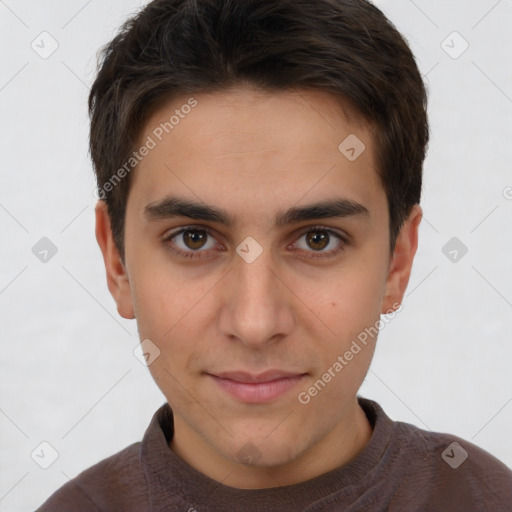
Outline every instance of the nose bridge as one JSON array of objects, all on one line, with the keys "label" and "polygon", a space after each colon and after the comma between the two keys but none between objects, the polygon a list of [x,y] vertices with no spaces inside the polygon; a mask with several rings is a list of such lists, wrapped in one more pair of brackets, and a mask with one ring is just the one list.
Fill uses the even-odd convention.
[{"label": "nose bridge", "polygon": [[231,276],[230,288],[232,295],[227,303],[229,307],[228,321],[223,324],[224,334],[234,336],[247,345],[260,345],[266,343],[275,338],[277,334],[283,334],[289,326],[283,324],[287,315],[283,309],[281,284],[275,274],[277,273],[271,251],[255,243],[254,239],[241,243],[237,248],[237,256]]},{"label": "nose bridge", "polygon": [[241,245],[237,250],[239,253],[248,247],[249,251],[241,256],[236,263],[235,267],[235,276],[237,291],[237,303],[243,309],[248,309],[248,313],[257,313],[263,315],[272,304],[276,297],[276,278],[274,274],[272,257],[271,252],[267,247],[265,250],[252,246],[250,241],[245,246]]}]

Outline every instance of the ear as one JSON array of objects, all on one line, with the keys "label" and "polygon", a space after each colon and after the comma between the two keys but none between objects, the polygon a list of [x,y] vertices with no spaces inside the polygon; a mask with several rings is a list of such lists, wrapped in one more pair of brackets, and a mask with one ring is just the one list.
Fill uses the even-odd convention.
[{"label": "ear", "polygon": [[117,305],[117,309],[120,316],[127,319],[131,319],[135,318],[134,310],[132,302],[130,284],[126,271],[113,238],[106,202],[100,199],[95,207],[96,223],[95,233],[98,244],[102,252],[106,271],[107,283],[109,290]]},{"label": "ear", "polygon": [[422,217],[422,208],[418,205],[414,205],[408,217],[404,223],[397,237],[386,283],[381,313],[384,314],[389,313],[398,309],[408,284],[414,257],[417,249],[418,241],[418,230]]}]

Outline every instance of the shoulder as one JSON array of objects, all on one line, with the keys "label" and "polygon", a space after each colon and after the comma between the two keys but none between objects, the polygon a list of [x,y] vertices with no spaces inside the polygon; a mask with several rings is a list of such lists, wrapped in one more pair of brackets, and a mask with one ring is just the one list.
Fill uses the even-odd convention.
[{"label": "shoulder", "polygon": [[78,510],[82,512],[106,512],[122,510],[131,511],[136,511],[144,510],[147,505],[145,478],[140,459],[140,442],[137,442],[110,456],[83,471],[60,488],[46,500],[36,512],[70,512]]},{"label": "shoulder", "polygon": [[494,456],[474,444],[459,437],[451,434],[427,431],[410,424],[402,422],[395,422],[393,436],[397,444],[395,452],[404,469],[404,477],[400,490],[405,493],[404,487],[414,488],[430,510],[460,510],[465,512],[485,510],[492,510],[496,512],[512,510],[512,471]]}]

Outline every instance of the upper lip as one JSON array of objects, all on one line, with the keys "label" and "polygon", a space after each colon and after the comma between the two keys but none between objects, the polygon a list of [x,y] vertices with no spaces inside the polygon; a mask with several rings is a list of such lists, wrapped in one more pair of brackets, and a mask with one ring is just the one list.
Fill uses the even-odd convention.
[{"label": "upper lip", "polygon": [[269,382],[281,379],[297,377],[304,375],[304,373],[298,372],[291,372],[279,370],[270,370],[257,374],[253,374],[245,372],[236,371],[232,372],[212,373],[210,375],[223,379],[227,379],[243,383],[262,383]]}]

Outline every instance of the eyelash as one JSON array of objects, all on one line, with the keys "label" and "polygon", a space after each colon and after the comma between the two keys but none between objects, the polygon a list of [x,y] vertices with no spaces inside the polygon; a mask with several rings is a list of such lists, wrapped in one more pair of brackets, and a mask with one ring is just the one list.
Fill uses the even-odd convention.
[{"label": "eyelash", "polygon": [[[192,258],[201,258],[203,253],[208,251],[188,251],[186,252],[172,247],[171,240],[185,232],[192,231],[197,231],[204,232],[213,238],[215,238],[212,230],[206,226],[192,225],[178,229],[178,231],[172,232],[165,236],[162,241],[168,248],[170,250],[181,257]],[[349,245],[347,239],[337,232],[329,228],[319,225],[314,226],[310,226],[299,235],[298,239],[311,232],[318,231],[325,232],[337,238],[341,243],[337,248],[327,252],[328,253],[314,253],[308,257],[315,258],[329,258],[334,256],[345,249],[345,245]]]}]

